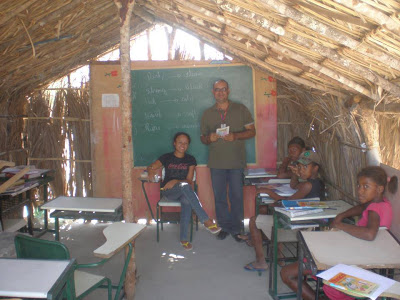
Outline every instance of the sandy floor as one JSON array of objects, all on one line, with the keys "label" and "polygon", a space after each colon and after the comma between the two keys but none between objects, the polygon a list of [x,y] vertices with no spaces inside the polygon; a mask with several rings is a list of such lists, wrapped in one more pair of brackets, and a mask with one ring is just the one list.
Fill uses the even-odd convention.
[{"label": "sandy floor", "polygon": [[[156,243],[156,234],[155,225],[150,225],[136,241],[137,282],[135,300],[177,300],[232,299],[236,300],[247,299],[270,299],[267,290],[267,275],[258,276],[257,272],[248,272],[243,269],[244,265],[254,259],[254,250],[243,243],[238,243],[230,236],[223,241],[218,240],[200,225],[199,231],[194,233],[193,250],[185,252],[179,243],[179,225],[166,225],[161,235],[160,242]],[[91,262],[95,260],[91,252],[102,244],[105,240],[102,234],[105,224],[79,224],[75,222],[65,226],[61,231],[61,240],[70,250],[72,256],[77,258],[80,263]],[[123,261],[122,255],[117,255],[108,263],[99,269],[99,273],[104,274],[112,279],[113,283],[117,283]],[[85,299],[106,299],[105,290],[99,290],[90,295]],[[48,233],[44,237],[50,239],[53,237]]]}]

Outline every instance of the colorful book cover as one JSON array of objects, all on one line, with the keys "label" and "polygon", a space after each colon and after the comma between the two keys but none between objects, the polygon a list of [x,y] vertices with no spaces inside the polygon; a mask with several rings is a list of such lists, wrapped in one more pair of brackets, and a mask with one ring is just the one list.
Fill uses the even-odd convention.
[{"label": "colorful book cover", "polygon": [[329,283],[336,287],[338,287],[352,292],[358,294],[365,296],[368,296],[374,292],[379,286],[378,284],[356,277],[340,272],[329,280]]},{"label": "colorful book cover", "polygon": [[327,202],[315,201],[304,201],[286,200],[282,200],[282,204],[286,209],[290,209],[290,210],[294,209],[294,210],[298,209],[302,209],[321,208],[329,208],[329,206]]}]

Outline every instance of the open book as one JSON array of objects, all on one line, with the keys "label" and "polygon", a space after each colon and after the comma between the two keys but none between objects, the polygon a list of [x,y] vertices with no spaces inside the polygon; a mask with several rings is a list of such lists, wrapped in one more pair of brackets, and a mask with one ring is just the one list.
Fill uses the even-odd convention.
[{"label": "open book", "polygon": [[395,283],[395,281],[393,280],[369,271],[353,266],[339,264],[317,275],[319,277],[325,279],[328,284],[335,288],[351,294],[372,299],[376,299],[379,295]]}]

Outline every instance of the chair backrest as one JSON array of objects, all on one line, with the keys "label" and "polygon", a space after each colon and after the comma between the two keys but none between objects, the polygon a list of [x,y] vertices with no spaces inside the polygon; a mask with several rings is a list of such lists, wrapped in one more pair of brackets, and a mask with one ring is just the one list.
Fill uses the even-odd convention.
[{"label": "chair backrest", "polygon": [[31,237],[25,235],[19,234],[16,235],[14,240],[17,256],[18,258],[41,259],[53,259],[57,260],[70,259],[69,251],[65,245],[59,242],[55,241],[50,241]]}]

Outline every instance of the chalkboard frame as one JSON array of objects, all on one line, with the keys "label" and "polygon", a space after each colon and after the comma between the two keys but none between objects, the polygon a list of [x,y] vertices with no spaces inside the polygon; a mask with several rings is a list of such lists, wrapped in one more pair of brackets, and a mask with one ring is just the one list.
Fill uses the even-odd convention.
[{"label": "chalkboard frame", "polygon": [[[212,84],[217,80],[222,78],[227,80],[230,84],[230,100],[243,103],[247,106],[255,119],[256,105],[255,96],[255,74],[253,68],[249,66],[241,64],[216,64],[192,66],[185,65],[179,66],[173,66],[169,65],[165,66],[134,68],[131,71],[132,89],[132,127],[134,167],[141,167],[146,166],[158,158],[161,154],[173,151],[172,142],[173,135],[178,131],[183,131],[188,132],[191,136],[192,142],[189,148],[188,153],[195,156],[199,165],[203,165],[207,164],[208,151],[207,146],[200,143],[200,119],[202,114],[205,109],[213,105],[215,101],[211,92]],[[152,85],[156,83],[157,79],[166,74],[188,74],[189,77],[194,76],[193,86],[196,87],[196,81],[195,74],[199,71],[205,71],[205,78],[201,79],[204,92],[202,92],[206,99],[201,101],[201,111],[197,111],[197,120],[193,124],[194,128],[179,128],[163,130],[164,134],[157,137],[155,133],[152,142],[148,144],[145,138],[152,139],[151,126],[145,128],[142,126],[150,124],[144,121],[143,116],[151,119],[164,114],[168,109],[161,109],[155,112],[147,112],[143,106],[146,101],[158,105],[160,101],[149,98],[141,89],[145,88],[146,82],[142,82],[138,78],[145,75],[153,80]],[[257,163],[256,148],[256,141],[254,138],[246,141],[247,162],[253,164]],[[162,89],[155,84],[151,92],[158,91]],[[153,147],[153,144],[159,143],[161,138],[164,144]],[[183,110],[182,113],[193,114],[188,110]],[[240,77],[242,73],[236,73],[242,71],[246,78]],[[183,79],[179,77],[179,84],[183,83]],[[199,104],[199,101],[192,100],[194,104]],[[251,86],[250,90],[245,87]],[[242,101],[242,97],[247,99]]]}]

